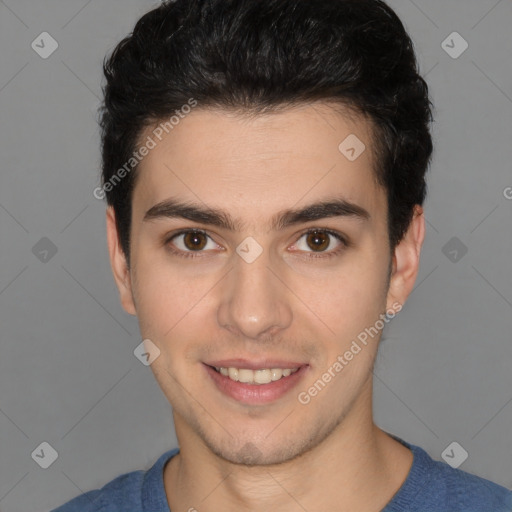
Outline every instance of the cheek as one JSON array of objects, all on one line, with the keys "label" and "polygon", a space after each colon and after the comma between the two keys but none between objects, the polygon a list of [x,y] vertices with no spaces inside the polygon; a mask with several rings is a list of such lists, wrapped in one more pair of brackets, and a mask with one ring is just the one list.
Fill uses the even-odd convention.
[{"label": "cheek", "polygon": [[191,271],[184,272],[182,267],[170,264],[166,260],[159,261],[148,256],[139,259],[137,267],[134,292],[136,300],[137,312],[141,335],[154,341],[163,353],[171,353],[175,356],[179,352],[187,352],[193,348],[196,339],[200,340],[209,339],[201,331],[211,329],[214,324],[215,316],[215,283],[220,277],[213,272],[205,275],[199,275]]},{"label": "cheek", "polygon": [[150,338],[154,337],[159,339],[175,325],[185,314],[192,299],[189,296],[193,287],[184,286],[183,281],[171,267],[151,258],[137,254],[138,258],[134,262],[133,279],[132,283],[140,329],[143,336]]},{"label": "cheek", "polygon": [[385,262],[371,256],[365,255],[361,252],[350,257],[342,265],[327,272],[318,273],[314,276],[296,278],[293,288],[306,306],[316,315],[319,326],[323,323],[331,329],[336,335],[347,336],[357,335],[360,330],[374,323],[376,319],[385,310],[386,302],[387,267]]}]

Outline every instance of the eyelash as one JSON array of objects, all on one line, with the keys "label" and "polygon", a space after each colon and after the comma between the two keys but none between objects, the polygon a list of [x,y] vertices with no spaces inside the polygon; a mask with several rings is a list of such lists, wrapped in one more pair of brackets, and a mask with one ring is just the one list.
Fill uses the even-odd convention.
[{"label": "eyelash", "polygon": [[[330,258],[338,255],[351,244],[339,233],[328,229],[318,228],[310,228],[302,232],[297,241],[306,235],[317,232],[324,233],[332,236],[342,243],[337,249],[325,252],[316,253],[312,252],[310,256],[302,256],[306,259],[317,258]],[[185,229],[175,233],[165,239],[165,244],[170,252],[174,255],[185,258],[193,258],[202,257],[201,253],[205,251],[185,251],[174,249],[170,244],[171,241],[178,236],[190,233],[200,233],[211,239],[211,238],[206,231],[199,229]]]}]

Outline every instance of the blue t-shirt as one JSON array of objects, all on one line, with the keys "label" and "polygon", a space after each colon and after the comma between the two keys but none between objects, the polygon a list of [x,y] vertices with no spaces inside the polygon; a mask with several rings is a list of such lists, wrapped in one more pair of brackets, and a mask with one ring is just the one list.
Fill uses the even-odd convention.
[{"label": "blue t-shirt", "polygon": [[[382,512],[512,512],[512,491],[490,481],[454,468],[443,462],[433,460],[423,449],[392,436],[413,451],[413,463],[406,480]],[[163,473],[165,463],[178,452],[177,448],[163,454],[148,471],[139,470],[121,475],[100,489],[86,492],[51,512],[170,512],[164,488]]]}]

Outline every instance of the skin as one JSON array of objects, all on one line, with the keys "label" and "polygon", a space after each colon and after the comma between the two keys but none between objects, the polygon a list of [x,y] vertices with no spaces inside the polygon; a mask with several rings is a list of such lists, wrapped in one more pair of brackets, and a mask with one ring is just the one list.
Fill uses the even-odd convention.
[{"label": "skin", "polygon": [[[348,510],[355,512],[381,511],[404,482],[412,464],[412,453],[374,424],[372,414],[372,374],[380,332],[306,406],[298,402],[297,394],[313,385],[349,347],[358,334],[374,324],[395,303],[404,304],[416,279],[425,229],[423,211],[418,205],[407,233],[391,255],[388,237],[386,192],[374,181],[370,127],[366,119],[344,116],[325,103],[296,106],[277,113],[247,117],[220,110],[201,110],[199,105],[142,160],[133,197],[130,269],[119,245],[113,209],[107,209],[107,235],[112,268],[124,310],[138,317],[142,337],[151,339],[161,353],[150,367],[172,407],[180,452],[164,468],[164,483],[171,511],[195,509],[204,512],[220,510],[257,511]],[[310,365],[297,388],[270,404],[246,405],[224,395],[211,383],[202,362],[232,357],[285,359]],[[220,209],[243,224],[235,231],[177,218],[143,219],[149,208],[170,197]],[[273,230],[270,219],[283,210],[298,207],[340,196],[369,212],[368,220],[346,216],[325,218]],[[348,239],[347,247],[326,234],[329,245],[322,252],[303,231],[312,227],[337,231]],[[364,142],[367,149],[352,163],[339,152],[338,145],[351,133]],[[182,236],[169,240],[174,232],[183,229],[205,229],[207,244],[199,255]],[[250,235],[264,250],[256,260],[249,264],[235,252],[238,245]],[[171,248],[194,254],[195,258],[185,258],[169,252]]]}]

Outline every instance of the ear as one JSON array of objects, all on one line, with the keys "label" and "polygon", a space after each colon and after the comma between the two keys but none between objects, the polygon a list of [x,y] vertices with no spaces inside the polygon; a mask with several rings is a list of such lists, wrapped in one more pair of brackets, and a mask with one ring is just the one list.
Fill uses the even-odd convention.
[{"label": "ear", "polygon": [[416,205],[414,211],[412,220],[403,238],[395,248],[392,260],[392,271],[387,298],[387,308],[393,308],[393,304],[399,303],[400,305],[404,304],[412,290],[418,273],[420,254],[425,235],[425,221],[422,206]]},{"label": "ear", "polygon": [[126,257],[120,245],[115,214],[113,207],[109,206],[106,212],[106,218],[107,240],[111,266],[113,274],[120,296],[121,303],[125,311],[130,314],[136,315],[136,311],[132,291],[132,287],[130,275],[130,271],[127,264]]}]

